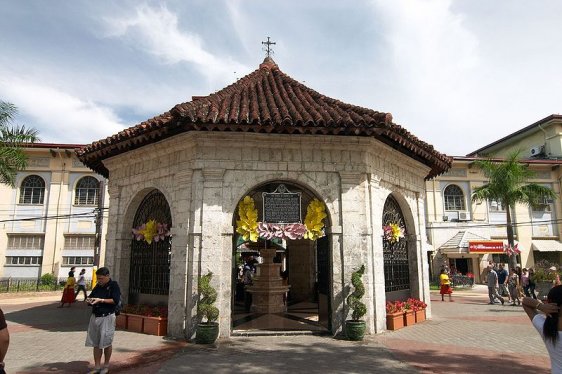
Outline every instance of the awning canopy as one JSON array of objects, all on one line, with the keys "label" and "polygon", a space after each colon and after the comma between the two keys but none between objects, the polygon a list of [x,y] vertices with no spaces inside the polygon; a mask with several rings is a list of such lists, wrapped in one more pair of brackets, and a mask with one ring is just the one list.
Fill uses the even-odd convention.
[{"label": "awning canopy", "polygon": [[469,241],[476,240],[489,240],[486,238],[468,231],[461,230],[450,239],[439,247],[439,251],[446,254],[448,253],[450,254],[457,253],[468,254]]},{"label": "awning canopy", "polygon": [[562,243],[556,240],[533,240],[532,243],[532,250],[536,251],[545,252],[553,252],[562,251]]}]

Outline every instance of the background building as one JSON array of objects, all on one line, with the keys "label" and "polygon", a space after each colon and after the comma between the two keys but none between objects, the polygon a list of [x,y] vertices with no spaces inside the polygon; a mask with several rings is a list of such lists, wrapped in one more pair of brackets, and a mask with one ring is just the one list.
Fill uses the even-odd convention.
[{"label": "background building", "polygon": [[[49,144],[41,143],[31,145],[25,148],[28,159],[28,168],[17,175],[15,188],[0,183],[0,277],[36,278],[46,273],[51,273],[58,277],[65,277],[71,266],[87,269],[87,278],[91,277],[91,269],[94,263],[96,239],[96,232],[98,237],[102,264],[105,245],[102,234],[106,232],[106,220],[102,218],[102,226],[96,227],[100,194],[106,187],[105,179],[87,168],[77,159],[74,149],[81,146],[72,144]],[[103,193],[103,206],[107,208],[108,194]]]},{"label": "background building", "polygon": [[[470,272],[474,274],[477,282],[481,280],[489,260],[507,263],[507,256],[490,246],[486,249],[469,248],[470,243],[485,240],[507,241],[505,208],[495,201],[484,203],[471,203],[471,196],[473,189],[486,183],[486,179],[479,169],[474,166],[474,161],[486,157],[504,158],[511,152],[519,149],[521,157],[536,174],[532,181],[551,188],[560,195],[562,152],[562,115],[552,115],[471,153],[465,157],[454,157],[452,168],[445,173],[426,182],[427,221],[428,237],[435,250],[430,257],[434,274],[444,265],[464,274]],[[532,267],[540,258],[561,264],[562,244],[560,240],[562,205],[559,199],[532,207],[517,205],[512,213],[516,238],[521,252],[519,263],[524,267]]]}]

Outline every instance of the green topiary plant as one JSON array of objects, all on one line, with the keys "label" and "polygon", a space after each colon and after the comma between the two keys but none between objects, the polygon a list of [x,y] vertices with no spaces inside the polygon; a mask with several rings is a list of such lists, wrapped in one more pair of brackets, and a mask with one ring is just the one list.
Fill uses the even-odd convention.
[{"label": "green topiary plant", "polygon": [[208,324],[214,322],[218,319],[219,313],[219,309],[213,305],[217,299],[217,291],[212,287],[210,283],[212,278],[212,272],[207,273],[209,274],[199,277],[198,291],[200,295],[200,299],[198,305],[198,316],[201,318],[206,318]]},{"label": "green topiary plant", "polygon": [[358,270],[352,273],[351,282],[355,289],[354,292],[349,295],[347,299],[347,303],[352,311],[352,319],[356,321],[361,319],[365,315],[367,311],[366,306],[361,300],[365,293],[365,288],[362,281],[362,277],[365,271],[365,267],[363,264]]}]

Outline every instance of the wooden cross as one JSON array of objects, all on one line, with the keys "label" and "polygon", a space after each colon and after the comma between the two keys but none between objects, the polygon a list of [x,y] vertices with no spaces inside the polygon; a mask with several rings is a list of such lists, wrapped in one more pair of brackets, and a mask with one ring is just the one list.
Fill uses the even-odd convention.
[{"label": "wooden cross", "polygon": [[266,46],[264,50],[266,53],[266,57],[270,57],[270,55],[274,53],[273,49],[270,48],[271,45],[276,45],[276,42],[272,42],[270,41],[270,37],[267,37],[267,41],[266,42],[262,42],[263,45],[267,45]]}]

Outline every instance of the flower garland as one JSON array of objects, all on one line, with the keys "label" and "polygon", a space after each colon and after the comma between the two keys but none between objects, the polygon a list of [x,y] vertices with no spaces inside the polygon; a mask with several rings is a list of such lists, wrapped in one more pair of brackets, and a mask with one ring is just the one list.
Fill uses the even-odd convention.
[{"label": "flower garland", "polygon": [[257,242],[258,236],[258,221],[257,223],[258,212],[255,206],[254,200],[250,197],[246,196],[243,201],[240,202],[238,208],[238,212],[240,219],[236,221],[237,226],[236,231],[242,236],[245,241],[249,240],[252,242]]},{"label": "flower garland", "polygon": [[143,224],[137,227],[132,229],[133,237],[138,241],[144,240],[150,245],[152,241],[157,242],[171,236],[169,229],[167,224],[163,223],[157,223],[155,219],[151,219]]},{"label": "flower garland", "polygon": [[508,244],[504,244],[504,250],[505,252],[508,256],[520,254],[521,252],[518,246],[518,244],[516,244],[512,247]]},{"label": "flower garland", "polygon": [[314,240],[324,236],[324,218],[327,217],[324,204],[316,199],[312,200],[307,208],[307,214],[305,218],[305,223],[276,224],[261,222],[257,222],[258,213],[254,201],[250,196],[246,196],[239,204],[238,208],[238,212],[240,219],[236,221],[236,232],[242,235],[243,239],[247,241],[256,242],[260,237],[268,240],[275,238],[296,240],[304,238]]},{"label": "flower garland", "polygon": [[397,242],[402,238],[404,238],[405,234],[405,230],[402,226],[401,228],[397,223],[390,223],[390,224],[383,226],[383,238],[391,243],[393,243]]}]

